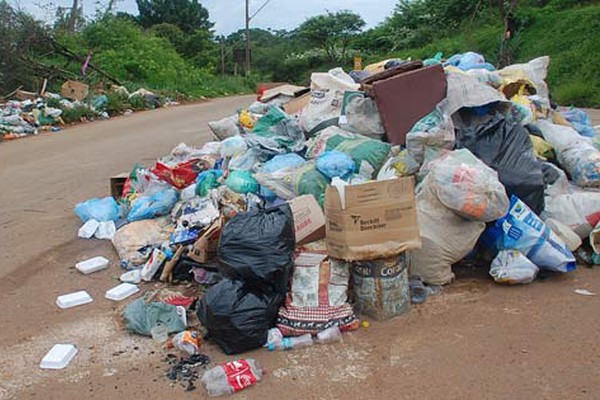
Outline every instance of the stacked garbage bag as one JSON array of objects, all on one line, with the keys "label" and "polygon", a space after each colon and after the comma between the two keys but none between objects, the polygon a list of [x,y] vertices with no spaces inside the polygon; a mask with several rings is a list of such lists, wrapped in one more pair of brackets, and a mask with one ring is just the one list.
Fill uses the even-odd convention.
[{"label": "stacked garbage bag", "polygon": [[550,58],[544,57],[498,70],[475,52],[445,58],[440,54],[424,62],[393,60],[347,74],[340,69],[313,74],[310,88],[291,93],[288,87],[271,89],[258,101],[228,117],[208,124],[216,140],[199,146],[181,144],[151,166],[136,165],[118,183],[112,197],[86,200],[74,209],[84,224],[78,235],[111,240],[121,260],[122,280],[136,285],[143,281],[192,282],[207,289],[195,309],[209,336],[229,355],[267,345],[272,327],[285,336],[316,335],[334,326],[342,332],[358,329],[360,315],[383,321],[410,311],[412,289],[449,284],[456,278],[452,268],[467,257],[476,258],[496,282],[505,284],[530,283],[541,273],[567,273],[574,270],[584,252],[599,260],[600,240],[600,136],[583,110],[552,106],[545,80]]}]

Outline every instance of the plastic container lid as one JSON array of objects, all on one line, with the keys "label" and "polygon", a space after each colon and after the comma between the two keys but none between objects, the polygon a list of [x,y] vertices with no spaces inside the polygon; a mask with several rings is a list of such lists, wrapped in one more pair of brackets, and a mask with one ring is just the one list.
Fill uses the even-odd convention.
[{"label": "plastic container lid", "polygon": [[93,298],[85,291],[76,292],[64,295],[58,296],[56,300],[56,304],[62,309],[66,309],[86,304],[92,302]]},{"label": "plastic container lid", "polygon": [[123,283],[111,289],[106,292],[105,297],[110,300],[116,301],[120,301],[136,293],[140,290],[136,285],[128,283]]},{"label": "plastic container lid", "polygon": [[99,271],[108,267],[109,260],[102,256],[98,256],[78,263],[75,266],[77,270],[84,274],[90,274]]},{"label": "plastic container lid", "polygon": [[45,355],[40,364],[40,368],[45,369],[64,369],[78,352],[77,348],[73,345],[69,344],[57,344]]}]

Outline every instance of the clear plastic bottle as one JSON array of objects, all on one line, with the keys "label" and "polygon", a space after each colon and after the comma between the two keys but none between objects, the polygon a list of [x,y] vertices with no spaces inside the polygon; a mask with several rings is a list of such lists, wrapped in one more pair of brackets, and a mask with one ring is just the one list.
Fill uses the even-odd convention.
[{"label": "clear plastic bottle", "polygon": [[201,379],[202,383],[210,397],[229,395],[242,390],[252,385],[261,380],[263,372],[258,363],[253,359],[242,359],[220,365],[205,372]]},{"label": "clear plastic bottle", "polygon": [[313,346],[314,342],[311,334],[307,334],[297,337],[286,337],[281,339],[283,340],[269,343],[268,346],[269,351],[280,350],[289,350],[303,348]]},{"label": "clear plastic bottle", "polygon": [[338,326],[333,326],[318,333],[316,341],[319,344],[327,344],[334,343],[342,341],[342,334]]}]

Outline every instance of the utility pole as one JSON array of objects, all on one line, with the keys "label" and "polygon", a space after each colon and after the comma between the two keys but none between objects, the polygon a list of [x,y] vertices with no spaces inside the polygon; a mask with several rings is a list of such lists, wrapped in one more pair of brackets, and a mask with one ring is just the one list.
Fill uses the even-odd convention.
[{"label": "utility pole", "polygon": [[245,32],[246,46],[245,51],[246,71],[246,75],[249,75],[251,71],[250,48],[250,20],[251,20],[249,8],[250,4],[249,5],[249,0],[245,0]]},{"label": "utility pole", "polygon": [[225,49],[225,38],[223,37],[222,36],[220,42],[221,46],[221,74],[224,75],[225,75],[225,56],[226,58]]},{"label": "utility pole", "polygon": [[78,0],[73,0],[70,17],[68,21],[67,31],[70,33],[74,33],[75,32],[75,28],[78,15]]}]

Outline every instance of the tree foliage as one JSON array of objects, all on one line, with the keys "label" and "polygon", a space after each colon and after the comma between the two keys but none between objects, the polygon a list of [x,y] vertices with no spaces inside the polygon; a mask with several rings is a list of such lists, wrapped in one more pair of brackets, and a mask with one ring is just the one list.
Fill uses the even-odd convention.
[{"label": "tree foliage", "polygon": [[365,26],[365,22],[359,15],[349,11],[340,11],[335,13],[329,12],[327,14],[315,16],[308,19],[298,28],[299,36],[316,47],[321,47],[332,61],[337,61],[345,59],[348,48],[351,41],[361,30]]},{"label": "tree foliage", "polygon": [[176,25],[186,34],[193,34],[198,30],[211,30],[214,24],[209,21],[209,15],[208,10],[201,5],[197,0],[136,0],[139,12],[139,22],[145,28],[149,28],[155,25],[166,23]]}]

